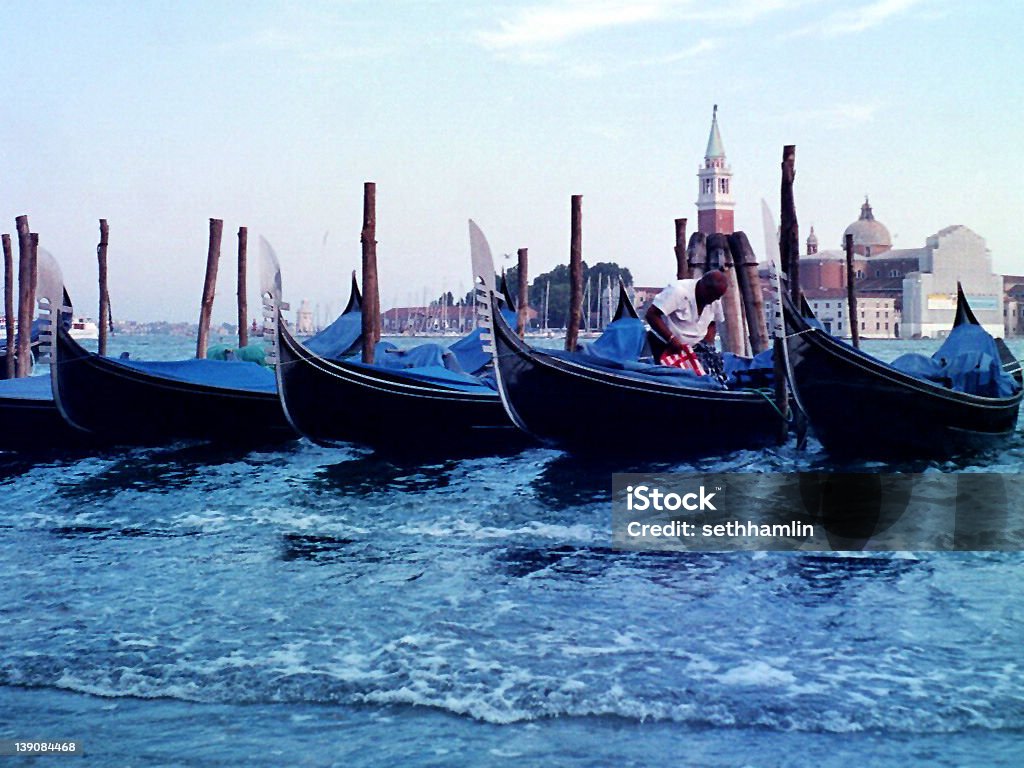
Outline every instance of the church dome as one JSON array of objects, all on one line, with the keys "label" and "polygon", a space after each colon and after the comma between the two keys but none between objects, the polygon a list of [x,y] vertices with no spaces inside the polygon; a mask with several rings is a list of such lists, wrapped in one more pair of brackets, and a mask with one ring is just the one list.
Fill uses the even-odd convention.
[{"label": "church dome", "polygon": [[889,231],[883,224],[875,219],[869,201],[865,197],[865,202],[862,206],[860,218],[847,227],[840,247],[844,247],[845,235],[849,234],[853,235],[854,251],[861,255],[866,255],[869,248],[872,255],[876,255],[891,249],[892,243]]}]

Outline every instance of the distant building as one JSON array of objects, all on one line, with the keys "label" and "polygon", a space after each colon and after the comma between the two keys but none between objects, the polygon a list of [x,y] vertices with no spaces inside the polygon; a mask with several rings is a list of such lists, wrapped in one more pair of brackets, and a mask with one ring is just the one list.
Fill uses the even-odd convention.
[{"label": "distant building", "polygon": [[[441,335],[450,334],[461,335],[472,331],[476,326],[475,308],[471,306],[431,304],[427,306],[394,307],[381,314],[381,332],[388,335]],[[532,308],[527,309],[528,320],[533,320],[537,314]]]},{"label": "distant building", "polygon": [[845,248],[845,235],[853,235],[853,250],[855,254],[863,256],[877,255],[890,250],[892,246],[891,236],[885,225],[875,219],[869,201],[866,197],[858,220],[850,224],[844,232],[839,244],[840,249]]},{"label": "distant building", "polygon": [[302,336],[309,336],[315,333],[314,316],[308,300],[303,299],[298,310],[296,312],[295,334]]},{"label": "distant building", "polygon": [[[875,218],[869,201],[865,198],[860,217],[843,232],[853,236],[855,281],[861,337],[911,338],[944,336],[951,327],[955,310],[957,282],[961,284],[979,321],[992,335],[1001,336],[1005,333],[1002,278],[992,272],[991,256],[983,238],[961,224],[947,227],[928,238],[922,248],[894,249],[888,228]],[[847,282],[845,252],[841,249],[819,250],[817,237],[812,228],[807,241],[807,253],[800,260],[800,282],[813,309],[817,300],[823,311],[833,311],[834,333],[849,337],[850,327],[845,298]]]},{"label": "distant building", "polygon": [[1004,301],[1004,330],[1006,336],[1024,336],[1024,276],[1007,275],[1003,277]]}]

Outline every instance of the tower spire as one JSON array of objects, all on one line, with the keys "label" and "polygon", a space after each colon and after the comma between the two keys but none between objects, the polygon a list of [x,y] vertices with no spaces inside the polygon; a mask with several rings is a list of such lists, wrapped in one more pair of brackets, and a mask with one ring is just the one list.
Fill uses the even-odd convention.
[{"label": "tower spire", "polygon": [[731,169],[726,163],[726,157],[717,120],[717,103],[713,108],[712,122],[703,167],[698,169],[699,191],[697,203],[698,213],[698,230],[706,234],[719,233],[731,234],[734,230],[734,212],[735,204],[731,188]]},{"label": "tower spire", "polygon": [[705,160],[711,160],[715,158],[725,158],[725,153],[717,121],[717,103],[713,108],[713,118],[706,151],[705,156]]}]

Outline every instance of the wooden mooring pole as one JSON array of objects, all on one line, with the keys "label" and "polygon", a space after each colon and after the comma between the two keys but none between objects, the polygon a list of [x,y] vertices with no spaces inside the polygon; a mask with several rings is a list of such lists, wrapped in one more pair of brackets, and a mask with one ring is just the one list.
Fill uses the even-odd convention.
[{"label": "wooden mooring pole", "polygon": [[238,345],[240,349],[248,346],[247,303],[247,227],[240,227],[238,231],[237,296],[238,318]]},{"label": "wooden mooring pole", "polygon": [[107,220],[99,219],[100,239],[97,249],[99,294],[98,337],[98,354],[102,356],[106,355],[109,327],[110,307],[108,285],[108,263],[107,259],[109,230]]},{"label": "wooden mooring pole", "polygon": [[788,278],[791,296],[795,306],[799,309],[801,305],[801,295],[799,269],[799,235],[793,187],[795,176],[795,145],[786,145],[783,151],[781,192],[780,235],[780,255],[783,270]]},{"label": "wooden mooring pole", "polygon": [[30,236],[31,264],[31,306],[30,310],[34,321],[37,313],[36,300],[38,292],[38,254],[39,234],[32,232]]},{"label": "wooden mooring pole", "polygon": [[14,272],[11,236],[5,232],[2,236],[2,243],[4,262],[4,314],[6,326],[6,353],[5,358],[6,374],[5,378],[10,379],[16,377],[16,364],[15,335],[14,331],[16,320],[13,295],[14,283]]},{"label": "wooden mooring pole", "polygon": [[196,357],[200,359],[205,358],[208,346],[209,334],[218,268],[222,235],[223,221],[211,218],[209,230],[209,244],[206,271],[200,315]]},{"label": "wooden mooring pole", "polygon": [[[795,176],[795,145],[784,145],[781,168],[780,245],[781,267],[789,282],[790,295],[799,312],[801,307],[801,294],[799,278],[799,251],[798,228],[793,187]],[[785,362],[785,339],[775,339],[774,350],[775,397],[779,410],[786,418],[780,431],[779,442],[783,444],[788,438],[788,421],[791,414],[787,381],[788,373]],[[798,445],[802,443],[806,428],[798,424]],[[782,291],[786,290],[786,286],[782,285]]]},{"label": "wooden mooring pole", "polygon": [[677,267],[676,275],[677,279],[685,279],[689,277],[690,273],[686,243],[686,234],[687,218],[677,218],[675,221],[675,242],[674,251],[676,259]]},{"label": "wooden mooring pole", "polygon": [[569,273],[570,277],[570,303],[565,346],[566,351],[575,351],[578,343],[578,334],[582,317],[583,289],[582,242],[582,195],[572,195],[571,200],[571,224]]},{"label": "wooden mooring pole", "polygon": [[363,222],[361,231],[363,300],[362,309],[362,361],[371,365],[374,361],[376,345],[380,338],[380,310],[375,238],[376,224],[375,202],[376,186],[374,182],[364,182]]},{"label": "wooden mooring pole", "polygon": [[31,327],[34,314],[34,294],[32,289],[34,268],[32,257],[31,238],[27,216],[23,215],[16,218],[16,222],[19,245],[19,258],[18,277],[19,289],[18,312],[18,330],[16,342],[16,375],[21,378],[30,375],[32,366],[31,345]]},{"label": "wooden mooring pole", "polygon": [[689,269],[689,277],[693,279],[699,279],[707,269],[708,260],[705,234],[699,231],[692,234],[687,247],[687,258]]},{"label": "wooden mooring pole", "polygon": [[850,325],[852,343],[855,348],[859,348],[859,315],[857,303],[855,284],[856,275],[854,265],[854,247],[852,234],[845,234],[844,244],[846,259],[847,291],[848,303],[848,321]]},{"label": "wooden mooring pole", "polygon": [[760,279],[758,273],[758,262],[745,232],[739,231],[728,236],[730,246],[733,256],[737,280],[742,297],[752,353],[756,355],[768,349],[768,338]]},{"label": "wooden mooring pole", "polygon": [[521,248],[517,250],[518,282],[517,313],[517,332],[520,338],[524,338],[528,319],[529,292],[528,283],[528,248]]},{"label": "wooden mooring pole", "polygon": [[746,349],[742,301],[732,254],[729,243],[728,236],[722,233],[715,233],[707,236],[708,269],[720,269],[725,275],[728,285],[727,291],[721,298],[726,327],[717,329],[721,337],[723,350],[741,356],[745,355]]}]

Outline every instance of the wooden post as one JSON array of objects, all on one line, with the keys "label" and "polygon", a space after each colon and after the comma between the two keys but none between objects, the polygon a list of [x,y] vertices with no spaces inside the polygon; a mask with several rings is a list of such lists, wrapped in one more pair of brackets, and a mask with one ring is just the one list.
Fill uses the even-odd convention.
[{"label": "wooden post", "polygon": [[859,317],[855,286],[854,251],[853,234],[846,234],[844,243],[846,258],[847,292],[848,300],[848,319],[850,326],[852,343],[855,348],[859,348]]},{"label": "wooden post", "polygon": [[517,332],[520,338],[524,338],[528,317],[529,292],[528,283],[528,248],[521,248],[517,250],[518,264],[518,290],[517,313]]},{"label": "wooden post", "polygon": [[4,262],[4,314],[6,326],[6,354],[5,361],[6,365],[5,378],[10,379],[16,377],[15,338],[14,330],[16,321],[13,296],[14,280],[14,272],[12,248],[10,235],[5,233],[2,237],[2,243]]},{"label": "wooden post", "polygon": [[788,278],[791,296],[795,305],[800,308],[799,245],[798,226],[793,188],[795,176],[795,145],[786,145],[783,151],[781,193],[780,255],[783,270]]},{"label": "wooden post", "polygon": [[690,237],[687,249],[687,259],[689,267],[689,276],[693,279],[699,279],[707,269],[707,258],[706,237],[704,233],[697,231]]},{"label": "wooden post", "polygon": [[677,218],[675,221],[675,243],[674,252],[676,257],[677,267],[677,271],[676,275],[677,279],[685,279],[689,278],[690,274],[686,244],[686,232],[687,218]]},{"label": "wooden post", "polygon": [[34,297],[32,289],[33,274],[31,251],[31,239],[27,216],[22,215],[16,218],[16,222],[19,245],[19,261],[18,274],[19,290],[18,313],[18,330],[16,342],[16,358],[17,376],[24,377],[29,375],[32,367],[31,346],[31,327],[34,314]]},{"label": "wooden post", "polygon": [[238,324],[238,345],[240,349],[246,347],[249,342],[248,336],[247,301],[247,227],[240,227],[238,231],[238,265],[237,288]]},{"label": "wooden post", "polygon": [[375,225],[376,220],[375,207],[375,196],[376,188],[374,182],[364,182],[363,222],[360,239],[362,246],[362,273],[363,293],[362,316],[362,361],[371,365],[374,361],[376,345],[380,338],[380,326],[379,321],[380,311],[376,252]]},{"label": "wooden post", "polygon": [[213,304],[214,300],[223,226],[223,220],[210,218],[209,245],[206,271],[200,315],[196,357],[202,359],[206,357]]},{"label": "wooden post", "polygon": [[32,297],[31,310],[33,321],[37,314],[36,302],[38,283],[38,249],[39,237],[38,233],[30,233],[31,265],[31,295]]},{"label": "wooden post", "polygon": [[788,374],[785,361],[786,349],[786,342],[784,338],[774,338],[773,344],[774,401],[782,416],[780,423],[780,429],[777,439],[779,444],[783,444],[787,441],[789,429],[788,421],[790,417],[789,396],[789,391],[787,383]]},{"label": "wooden post", "polygon": [[98,354],[102,356],[106,355],[108,337],[110,308],[109,303],[108,280],[108,265],[107,258],[109,230],[107,220],[99,219],[100,239],[97,247],[99,294],[98,337]]},{"label": "wooden post", "polygon": [[565,344],[565,349],[571,352],[576,350],[581,319],[583,298],[582,236],[582,195],[572,195],[571,200],[571,226],[570,249],[570,301],[569,314]]},{"label": "wooden post", "polygon": [[730,247],[732,253],[746,318],[752,352],[756,355],[768,348],[768,335],[765,320],[763,299],[758,269],[757,259],[747,237],[744,232],[738,231],[728,236]]},{"label": "wooden post", "polygon": [[725,321],[725,327],[717,329],[722,339],[722,349],[743,356],[746,349],[742,302],[732,256],[727,235],[720,233],[716,233],[707,236],[708,269],[721,269],[727,280],[728,288],[721,300]]}]

